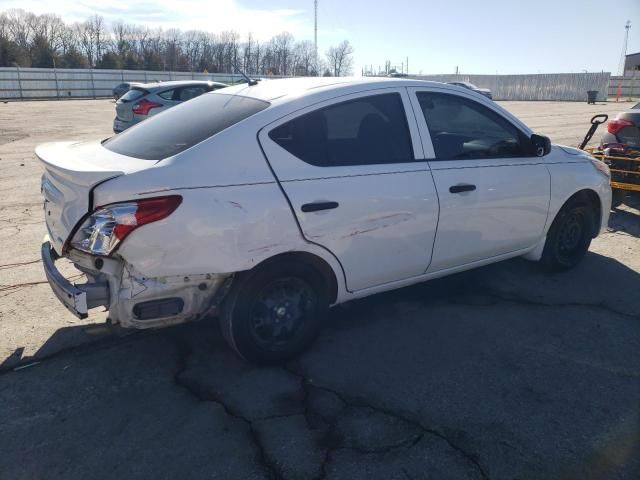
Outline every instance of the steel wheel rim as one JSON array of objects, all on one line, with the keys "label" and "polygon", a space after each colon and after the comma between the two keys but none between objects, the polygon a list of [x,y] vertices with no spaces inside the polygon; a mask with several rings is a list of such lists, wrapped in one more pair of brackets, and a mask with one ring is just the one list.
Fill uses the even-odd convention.
[{"label": "steel wheel rim", "polygon": [[577,212],[571,212],[563,223],[559,233],[558,242],[558,249],[560,254],[565,255],[569,255],[579,248],[584,235],[584,220],[582,215]]},{"label": "steel wheel rim", "polygon": [[275,280],[266,285],[257,296],[250,313],[250,333],[256,343],[271,351],[280,351],[298,336],[305,321],[315,311],[316,301],[315,294],[311,286],[301,279],[292,277]]}]

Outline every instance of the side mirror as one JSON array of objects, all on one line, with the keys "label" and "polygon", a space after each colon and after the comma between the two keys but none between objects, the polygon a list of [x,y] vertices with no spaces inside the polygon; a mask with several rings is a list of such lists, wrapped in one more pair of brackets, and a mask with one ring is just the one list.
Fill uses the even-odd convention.
[{"label": "side mirror", "polygon": [[548,137],[536,134],[532,134],[530,138],[532,150],[532,153],[536,156],[541,157],[546,155],[550,153],[551,149],[551,142]]}]

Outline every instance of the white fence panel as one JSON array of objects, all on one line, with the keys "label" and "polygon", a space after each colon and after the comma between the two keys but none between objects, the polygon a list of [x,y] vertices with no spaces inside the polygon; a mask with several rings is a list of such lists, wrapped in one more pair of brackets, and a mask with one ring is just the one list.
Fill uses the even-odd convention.
[{"label": "white fence panel", "polygon": [[[52,98],[87,98],[110,97],[112,87],[124,81],[146,82],[176,80],[209,80],[231,83],[239,82],[243,78],[238,74],[212,74],[196,72],[142,71],[130,70],[70,69],[49,69],[2,67],[0,71],[0,98],[9,99]],[[610,81],[610,73],[577,73],[571,74],[493,75],[446,75],[412,76],[414,78],[444,82],[460,80],[469,81],[481,87],[491,89],[496,100],[541,100],[586,101],[588,89],[598,91],[598,100],[606,100],[607,96],[615,96],[617,84]],[[635,80],[623,81],[623,96],[634,90]],[[640,95],[640,85],[638,85],[636,95]]]},{"label": "white fence panel", "polygon": [[537,74],[517,75],[445,75],[411,76],[413,78],[442,82],[467,81],[472,83],[479,87],[491,89],[494,100],[541,100],[564,101],[586,101],[588,90],[598,91],[597,100],[606,101],[609,87],[610,72],[604,73]]},{"label": "white fence panel", "polygon": [[0,99],[71,98],[89,98],[108,97],[112,96],[112,88],[116,85],[123,82],[139,82],[143,83],[157,81],[182,80],[212,80],[231,84],[242,80],[242,76],[238,74],[214,74],[195,72],[179,72],[157,71],[82,69],[53,69],[0,67]]}]

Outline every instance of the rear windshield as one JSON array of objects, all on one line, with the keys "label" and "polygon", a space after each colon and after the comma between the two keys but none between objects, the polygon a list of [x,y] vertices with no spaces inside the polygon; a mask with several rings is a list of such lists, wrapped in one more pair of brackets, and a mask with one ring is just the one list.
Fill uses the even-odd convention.
[{"label": "rear windshield", "polygon": [[[128,90],[121,98],[120,96],[120,101],[124,103],[134,101],[138,99],[148,93],[147,91],[140,89],[133,88],[133,89]],[[128,87],[126,83],[121,86]]]},{"label": "rear windshield", "polygon": [[113,152],[136,158],[150,160],[159,160],[177,154],[270,106],[268,102],[252,98],[214,93],[207,93],[152,117],[104,142],[103,146]]}]

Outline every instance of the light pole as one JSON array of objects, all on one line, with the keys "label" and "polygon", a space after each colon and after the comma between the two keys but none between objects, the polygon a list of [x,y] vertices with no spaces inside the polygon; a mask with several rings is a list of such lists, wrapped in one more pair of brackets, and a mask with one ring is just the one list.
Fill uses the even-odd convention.
[{"label": "light pole", "polygon": [[631,21],[627,20],[625,24],[625,35],[623,45],[622,52],[619,65],[619,72],[620,76],[624,76],[625,72],[625,65],[627,49],[628,43],[629,31],[631,27]]}]

